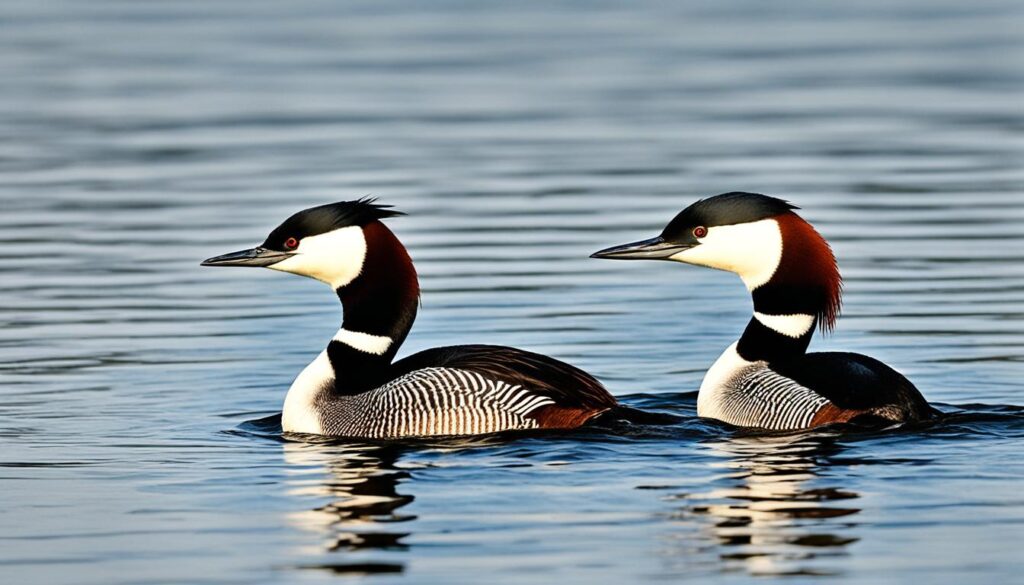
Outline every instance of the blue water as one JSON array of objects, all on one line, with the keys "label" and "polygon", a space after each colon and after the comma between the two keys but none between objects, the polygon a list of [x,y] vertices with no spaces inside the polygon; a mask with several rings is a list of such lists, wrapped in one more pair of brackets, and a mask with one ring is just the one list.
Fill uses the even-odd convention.
[{"label": "blue water", "polygon": [[[6,0],[0,8],[0,579],[4,583],[134,584],[344,582],[401,583],[862,582],[1019,583],[1024,526],[1024,374],[1024,9],[1013,1],[721,2],[155,2]],[[284,217],[306,206],[370,194],[409,213],[388,223],[409,248],[422,278],[424,306],[401,355],[438,345],[470,342],[514,345],[565,359],[597,375],[625,404],[677,416],[669,425],[606,424],[583,432],[378,445],[284,442],[274,419],[289,383],[335,331],[341,315],[331,292],[313,282],[268,271],[200,269],[200,259],[256,244]],[[676,212],[699,197],[730,190],[758,191],[788,198],[833,242],[846,282],[846,309],[834,336],[815,340],[813,348],[866,352],[898,368],[950,417],[937,425],[887,430],[766,435],[739,432],[695,417],[695,393],[705,370],[744,327],[750,310],[748,294],[733,275],[666,263],[616,263],[587,259],[595,249],[655,235]]]}]

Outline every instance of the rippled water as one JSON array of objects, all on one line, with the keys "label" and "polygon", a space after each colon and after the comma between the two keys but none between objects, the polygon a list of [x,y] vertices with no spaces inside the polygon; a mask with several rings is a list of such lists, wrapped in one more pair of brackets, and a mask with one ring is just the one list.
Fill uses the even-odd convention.
[{"label": "rippled water", "polygon": [[[626,582],[764,576],[868,582],[1006,582],[1018,580],[1024,529],[1024,409],[1024,311],[1023,14],[1017,2],[631,2],[423,3],[6,1],[0,9],[0,580],[6,583],[328,582],[369,574],[373,583]],[[389,223],[410,249],[423,279],[423,309],[403,353],[449,343],[484,342],[520,346],[566,359],[598,375],[627,405],[679,415],[679,424],[646,427],[612,424],[580,433],[389,445],[284,442],[274,419],[289,382],[335,332],[340,312],[330,291],[304,280],[266,271],[199,269],[200,259],[257,243],[285,216],[307,205],[373,194],[410,214]],[[741,433],[695,418],[695,391],[708,364],[739,334],[751,310],[745,290],[732,275],[661,263],[609,263],[586,258],[597,248],[652,235],[677,211],[701,195],[748,189],[790,198],[832,240],[846,278],[846,311],[835,336],[814,346],[871,353],[904,372],[952,418],[935,426],[869,433],[760,436]]]}]

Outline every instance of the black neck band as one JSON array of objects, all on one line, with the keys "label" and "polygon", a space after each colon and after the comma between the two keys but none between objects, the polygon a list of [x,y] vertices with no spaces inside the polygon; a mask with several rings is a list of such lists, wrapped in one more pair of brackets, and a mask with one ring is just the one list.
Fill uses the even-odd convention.
[{"label": "black neck band", "polygon": [[760,361],[777,362],[803,355],[808,348],[814,329],[813,325],[802,335],[798,338],[787,336],[765,325],[754,316],[748,324],[738,343],[737,351],[742,358],[748,361]]},{"label": "black neck band", "polygon": [[354,394],[374,388],[387,380],[392,360],[411,329],[418,309],[419,288],[414,268],[404,248],[389,230],[378,222],[364,227],[367,249],[360,274],[350,283],[335,290],[343,306],[343,328],[348,331],[389,338],[392,342],[380,356],[333,340],[327,350],[335,376],[335,393]]}]

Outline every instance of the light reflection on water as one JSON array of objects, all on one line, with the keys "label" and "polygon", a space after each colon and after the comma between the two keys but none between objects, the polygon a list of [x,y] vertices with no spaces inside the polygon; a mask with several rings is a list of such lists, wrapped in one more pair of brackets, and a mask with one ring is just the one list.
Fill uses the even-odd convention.
[{"label": "light reflection on water", "polygon": [[[369,574],[374,582],[508,583],[529,580],[606,583],[770,577],[949,582],[1013,581],[1024,527],[1021,409],[1024,299],[1020,8],[1014,2],[696,3],[645,1],[622,5],[577,2],[396,4],[303,2],[45,3],[13,0],[0,9],[0,434],[0,574],[5,583],[129,583],[338,581]],[[333,333],[340,315],[333,296],[313,283],[263,271],[205,271],[198,260],[259,242],[282,218],[305,206],[370,194],[410,214],[389,223],[409,248],[423,281],[423,308],[402,353],[468,341],[513,345],[564,358],[594,373],[630,406],[673,413],[676,424],[608,426],[576,434],[393,445],[283,443],[273,420],[290,381]],[[815,348],[868,352],[901,370],[953,417],[938,426],[881,433],[750,436],[695,419],[693,393],[708,366],[746,324],[748,295],[731,275],[667,264],[616,265],[586,258],[597,248],[655,234],[677,211],[700,196],[739,189],[789,197],[834,244],[846,281],[845,313],[834,337],[814,341]]]},{"label": "light reflection on water", "polygon": [[718,543],[725,571],[745,571],[753,575],[833,575],[829,569],[802,568],[805,561],[844,554],[844,547],[857,541],[855,516],[860,510],[849,501],[858,498],[858,494],[833,485],[817,487],[819,465],[817,460],[837,450],[828,438],[791,436],[757,438],[743,437],[728,441],[704,443],[717,456],[727,458],[711,467],[725,470],[724,477],[734,485],[685,497],[690,504],[681,511],[683,521],[698,515],[711,521],[704,538]]},{"label": "light reflection on water", "polygon": [[[408,473],[394,467],[400,453],[397,448],[378,445],[336,445],[284,443],[285,462],[296,475],[288,481],[288,494],[304,499],[325,498],[327,502],[311,510],[289,514],[289,521],[297,527],[317,535],[328,535],[320,546],[328,552],[352,552],[364,549],[391,551],[404,551],[409,547],[401,541],[410,533],[398,531],[402,523],[416,520],[416,515],[401,514],[400,509],[413,501],[415,497],[398,493],[399,481],[409,477]],[[309,568],[324,568],[336,573],[378,573],[401,572],[403,565],[395,563],[338,563],[313,565]],[[308,552],[320,552],[318,547]]]}]

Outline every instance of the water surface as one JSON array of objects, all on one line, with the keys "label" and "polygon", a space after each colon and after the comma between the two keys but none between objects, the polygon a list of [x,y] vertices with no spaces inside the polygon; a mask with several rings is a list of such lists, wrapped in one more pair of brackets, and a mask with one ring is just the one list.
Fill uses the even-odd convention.
[{"label": "water surface", "polygon": [[[48,2],[8,0],[0,11],[0,576],[4,582],[97,584],[342,582],[366,576],[372,583],[659,582],[722,580],[1009,582],[1018,580],[1024,516],[1022,445],[1024,390],[1024,202],[1021,7],[997,0],[830,3],[529,2],[512,4],[460,2]],[[306,206],[368,194],[409,213],[388,223],[408,246],[421,273],[424,306],[401,355],[437,345],[470,342],[508,344],[564,358],[599,376],[627,405],[677,414],[681,423],[657,427],[611,425],[580,433],[383,445],[282,442],[273,418],[292,379],[335,332],[341,313],[331,292],[311,281],[265,271],[199,269],[200,259],[257,243],[285,216]],[[679,210],[698,197],[731,190],[759,191],[789,198],[834,243],[846,281],[846,306],[836,334],[813,347],[868,352],[905,373],[952,418],[941,425],[873,432],[753,436],[695,418],[695,393],[704,371],[742,329],[751,311],[746,291],[732,275],[663,263],[610,263],[586,258],[598,248],[653,235]]]}]

